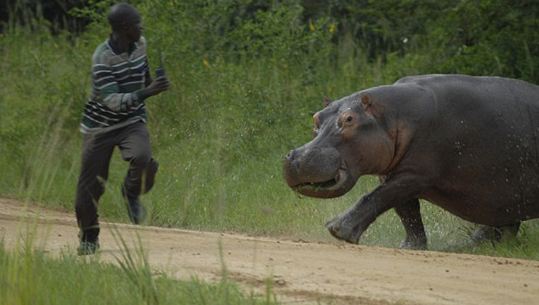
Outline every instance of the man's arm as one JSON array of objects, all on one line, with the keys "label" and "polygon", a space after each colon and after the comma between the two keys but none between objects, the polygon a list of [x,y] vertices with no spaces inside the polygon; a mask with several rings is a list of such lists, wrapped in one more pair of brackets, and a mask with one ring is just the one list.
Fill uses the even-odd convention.
[{"label": "man's arm", "polygon": [[[166,78],[160,78],[152,81],[151,77],[145,80],[146,87],[130,93],[120,93],[118,84],[113,75],[110,66],[103,64],[94,64],[92,73],[94,86],[99,93],[100,98],[103,104],[113,111],[118,112],[124,112],[131,107],[142,103],[145,99],[168,89],[169,83]],[[149,76],[149,68],[145,73]]]},{"label": "man's arm", "polygon": [[92,75],[94,88],[98,93],[101,103],[103,104],[113,111],[118,112],[125,112],[131,106],[137,105],[141,102],[135,92],[127,93],[120,93],[118,84],[109,65],[103,64],[94,64],[92,69],[93,71]]}]

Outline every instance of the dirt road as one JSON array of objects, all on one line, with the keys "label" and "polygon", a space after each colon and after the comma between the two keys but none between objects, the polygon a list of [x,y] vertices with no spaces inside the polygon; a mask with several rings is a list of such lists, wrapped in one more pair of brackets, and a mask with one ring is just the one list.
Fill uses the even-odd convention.
[{"label": "dirt road", "polygon": [[[230,277],[247,288],[260,289],[265,287],[268,279],[272,281],[275,292],[284,303],[301,304],[366,304],[370,305],[399,304],[490,304],[539,304],[539,261],[532,261],[424,251],[415,251],[337,244],[306,243],[238,235],[117,224],[117,228],[126,239],[133,241],[136,233],[140,236],[144,247],[149,253],[150,262],[154,268],[181,279],[188,279],[193,276],[208,280],[218,280],[222,275],[222,259]],[[19,202],[7,199],[0,199],[0,238],[4,237],[7,247],[14,247],[27,222],[37,223],[37,233],[45,237],[42,247],[52,254],[68,249],[75,250],[77,229],[73,214],[35,208],[27,209]],[[120,250],[111,233],[111,224],[105,224],[101,239],[102,248],[100,259],[112,262]]]}]

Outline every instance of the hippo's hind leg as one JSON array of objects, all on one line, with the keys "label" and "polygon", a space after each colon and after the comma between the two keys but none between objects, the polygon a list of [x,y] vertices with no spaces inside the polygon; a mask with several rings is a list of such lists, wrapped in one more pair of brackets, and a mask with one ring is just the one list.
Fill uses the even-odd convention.
[{"label": "hippo's hind leg", "polygon": [[406,232],[406,237],[404,241],[402,241],[400,247],[407,249],[427,249],[427,240],[425,232],[423,223],[421,218],[419,201],[416,197],[394,208],[397,214],[400,218]]},{"label": "hippo's hind leg", "polygon": [[486,241],[499,242],[503,239],[508,238],[512,238],[516,237],[521,223],[517,221],[517,223],[509,225],[495,227],[493,226],[487,226],[485,225],[481,226],[473,232],[471,236],[472,242],[476,243],[480,243]]}]

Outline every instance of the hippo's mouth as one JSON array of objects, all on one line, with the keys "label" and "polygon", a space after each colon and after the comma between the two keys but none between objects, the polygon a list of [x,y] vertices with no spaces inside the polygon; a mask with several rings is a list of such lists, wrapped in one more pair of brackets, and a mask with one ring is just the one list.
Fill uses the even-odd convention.
[{"label": "hippo's mouth", "polygon": [[335,175],[332,179],[324,181],[312,182],[307,182],[299,184],[293,187],[297,192],[302,193],[308,193],[331,192],[338,191],[343,189],[349,180],[350,176],[344,163],[337,171]]}]

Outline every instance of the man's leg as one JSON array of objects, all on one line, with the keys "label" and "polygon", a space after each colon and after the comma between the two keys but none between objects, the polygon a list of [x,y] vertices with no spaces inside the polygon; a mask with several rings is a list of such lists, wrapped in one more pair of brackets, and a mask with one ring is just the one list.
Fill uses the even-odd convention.
[{"label": "man's leg", "polygon": [[122,187],[122,192],[124,197],[128,204],[128,210],[131,221],[136,224],[142,222],[145,216],[145,211],[139,200],[139,194],[148,192],[154,184],[155,177],[158,167],[157,163],[152,157],[149,136],[145,123],[139,122],[128,126],[122,130],[119,145],[123,159],[129,162],[129,168]]},{"label": "man's leg", "polygon": [[98,245],[99,226],[97,208],[99,199],[104,192],[104,184],[108,177],[108,171],[110,160],[114,147],[113,140],[104,135],[85,135],[83,141],[82,164],[77,189],[75,207],[77,220],[80,230],[80,243],[79,254],[92,254],[97,249]]}]

